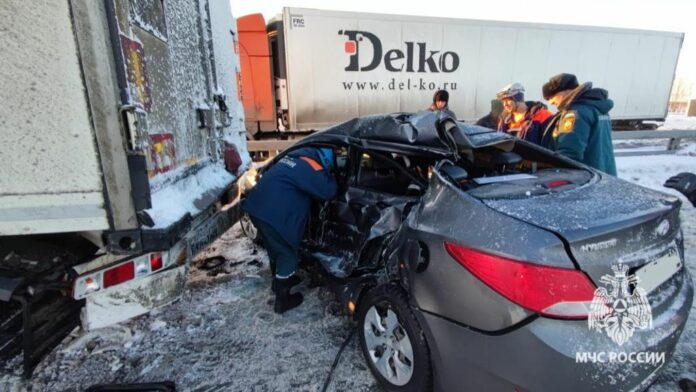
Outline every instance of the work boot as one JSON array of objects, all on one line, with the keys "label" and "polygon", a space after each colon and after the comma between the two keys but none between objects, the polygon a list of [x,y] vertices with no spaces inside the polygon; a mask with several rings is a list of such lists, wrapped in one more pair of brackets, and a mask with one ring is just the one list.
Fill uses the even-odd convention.
[{"label": "work boot", "polygon": [[[301,283],[302,283],[302,278],[295,274],[287,278],[290,289],[295,286]],[[276,293],[276,280],[279,280],[274,278],[272,281],[272,285],[271,288],[273,293]]]},{"label": "work boot", "polygon": [[274,311],[279,314],[299,306],[303,301],[303,295],[300,293],[290,294],[292,277],[284,279],[275,277],[274,280],[276,290],[276,294],[274,306]]}]

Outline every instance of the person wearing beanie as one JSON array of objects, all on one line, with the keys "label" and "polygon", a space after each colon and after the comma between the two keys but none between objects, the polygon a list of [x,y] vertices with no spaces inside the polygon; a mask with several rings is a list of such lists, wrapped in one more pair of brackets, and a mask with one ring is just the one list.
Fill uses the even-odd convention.
[{"label": "person wearing beanie", "polygon": [[502,102],[497,99],[493,99],[491,102],[491,109],[489,113],[485,116],[479,119],[475,124],[476,125],[481,126],[492,129],[497,129],[499,123],[499,119],[503,111],[503,106]]},{"label": "person wearing beanie", "polygon": [[538,145],[541,144],[541,138],[543,131],[550,121],[553,115],[542,102],[525,101],[524,96],[525,88],[519,83],[512,83],[502,88],[496,95],[497,99],[501,101],[505,110],[499,119],[497,127],[498,131],[508,133]]},{"label": "person wearing beanie", "polygon": [[456,114],[449,109],[448,105],[449,99],[449,95],[448,91],[444,90],[438,90],[433,96],[433,101],[428,110],[435,112],[440,112],[453,118],[456,119]]},{"label": "person wearing beanie", "polygon": [[331,173],[334,163],[333,150],[329,148],[318,148],[306,147],[290,152],[264,173],[262,177],[242,202],[242,209],[248,214],[261,236],[264,246],[268,253],[273,280],[272,289],[275,293],[274,311],[279,314],[298,306],[302,303],[303,297],[301,293],[290,294],[290,290],[301,281],[295,274],[298,264],[298,250],[305,232],[305,226],[312,200],[329,200],[335,197],[337,190],[336,180]]},{"label": "person wearing beanie", "polygon": [[544,99],[558,108],[558,112],[553,118],[543,133],[541,145],[565,156],[612,175],[616,176],[616,167],[611,135],[611,121],[608,113],[613,107],[613,101],[608,98],[608,93],[605,89],[594,88],[590,82],[580,85],[575,75],[566,73],[562,73],[552,77],[542,88]]}]

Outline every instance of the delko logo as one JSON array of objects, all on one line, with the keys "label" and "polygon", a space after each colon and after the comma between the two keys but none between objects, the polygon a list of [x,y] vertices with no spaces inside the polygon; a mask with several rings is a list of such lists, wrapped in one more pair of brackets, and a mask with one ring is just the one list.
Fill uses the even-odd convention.
[{"label": "delko logo", "polygon": [[[384,55],[381,40],[374,34],[366,31],[346,30],[339,30],[337,34],[346,36],[347,40],[344,45],[344,51],[350,55],[349,63],[344,71],[370,71],[376,69],[383,61],[386,69],[391,72],[414,72],[423,73],[427,72],[436,73],[442,72],[449,73],[456,71],[460,62],[459,56],[454,52],[450,51],[428,50],[425,42],[404,42],[406,50],[394,49],[387,50]],[[372,49],[372,56],[369,64],[359,64],[359,55],[361,50],[365,51]]]}]

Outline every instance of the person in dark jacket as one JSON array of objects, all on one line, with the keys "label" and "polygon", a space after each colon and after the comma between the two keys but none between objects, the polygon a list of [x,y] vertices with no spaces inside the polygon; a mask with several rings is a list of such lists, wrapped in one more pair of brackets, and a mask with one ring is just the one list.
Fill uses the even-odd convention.
[{"label": "person in dark jacket", "polygon": [[456,120],[456,114],[449,109],[448,105],[449,97],[449,93],[445,90],[438,90],[433,96],[433,102],[428,109],[430,111],[437,112],[441,112],[445,115],[450,117]]},{"label": "person in dark jacket", "polygon": [[298,263],[297,253],[305,231],[305,226],[312,200],[329,200],[336,196],[337,186],[334,176],[330,173],[333,167],[333,150],[329,148],[301,148],[287,154],[265,173],[243,202],[242,209],[247,213],[258,230],[268,252],[273,278],[273,288],[276,294],[274,306],[275,312],[282,313],[301,304],[303,297],[300,293],[290,294],[290,289],[301,281],[295,274]]},{"label": "person in dark jacket", "polygon": [[498,131],[504,132],[538,145],[541,144],[541,137],[544,130],[551,120],[553,115],[542,102],[525,101],[524,96],[525,88],[519,83],[513,83],[504,87],[498,92],[496,96],[503,104],[505,110],[499,118],[499,122],[497,127]]},{"label": "person in dark jacket", "polygon": [[672,188],[680,192],[696,207],[696,174],[692,173],[684,172],[676,175],[670,178],[665,182],[664,186],[667,187]]},{"label": "person in dark jacket", "polygon": [[542,146],[558,152],[565,156],[612,175],[616,176],[616,167],[611,135],[611,121],[608,113],[613,107],[613,101],[609,99],[607,90],[592,87],[592,83],[586,83],[579,85],[575,75],[563,73],[553,76],[543,87],[543,96],[551,104],[558,107],[559,111],[552,120],[542,136]]},{"label": "person in dark jacket", "polygon": [[503,111],[503,103],[497,99],[493,99],[491,102],[491,109],[489,113],[485,116],[479,119],[475,124],[476,125],[481,126],[492,129],[497,129],[499,122],[499,118]]}]

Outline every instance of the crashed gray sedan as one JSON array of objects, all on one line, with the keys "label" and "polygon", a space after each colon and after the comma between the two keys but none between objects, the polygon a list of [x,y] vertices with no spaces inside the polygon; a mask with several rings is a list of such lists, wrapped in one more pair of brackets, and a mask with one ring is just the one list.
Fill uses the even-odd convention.
[{"label": "crashed gray sedan", "polygon": [[290,149],[309,146],[334,148],[338,198],[313,207],[301,253],[309,270],[324,275],[344,306],[356,318],[362,352],[375,378],[389,391],[456,390],[539,391],[641,390],[647,387],[673,352],[687,319],[693,298],[692,280],[684,266],[683,243],[679,219],[680,201],[674,197],[636,186],[524,141],[487,129],[426,113],[401,113],[358,118],[306,137]]}]

